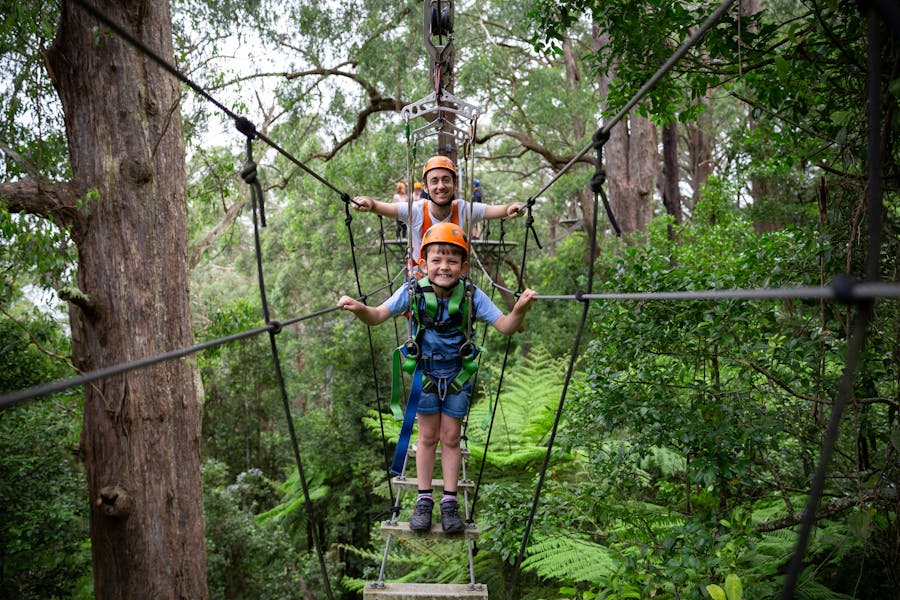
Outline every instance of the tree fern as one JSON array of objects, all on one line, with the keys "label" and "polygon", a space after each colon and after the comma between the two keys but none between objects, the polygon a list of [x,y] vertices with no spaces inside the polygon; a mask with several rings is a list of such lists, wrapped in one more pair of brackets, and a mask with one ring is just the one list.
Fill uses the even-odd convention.
[{"label": "tree fern", "polygon": [[595,583],[602,580],[614,572],[617,564],[616,560],[604,546],[580,537],[557,535],[531,545],[528,549],[528,556],[522,564],[522,568],[534,570],[540,577],[573,582],[590,582]]},{"label": "tree fern", "polygon": [[[556,408],[562,392],[564,366],[562,362],[553,358],[544,350],[535,347],[528,356],[519,361],[515,369],[506,373],[504,377],[504,385],[496,411],[487,458],[487,464],[502,469],[519,468],[541,459],[546,452],[546,439],[552,426]],[[468,434],[473,459],[481,460],[493,407],[493,398],[488,391],[485,399],[475,404],[470,412]]]},{"label": "tree fern", "polygon": [[852,596],[834,591],[815,581],[811,580],[803,583],[796,588],[794,596],[795,600],[853,600],[854,596]]}]

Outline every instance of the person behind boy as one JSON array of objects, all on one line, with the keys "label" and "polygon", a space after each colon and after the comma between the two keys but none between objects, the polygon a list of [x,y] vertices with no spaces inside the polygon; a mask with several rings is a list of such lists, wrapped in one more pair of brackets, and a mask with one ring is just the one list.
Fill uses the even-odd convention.
[{"label": "person behind boy", "polygon": [[[395,192],[392,199],[395,204],[406,204],[408,200],[406,193],[406,185],[402,182],[398,182],[396,185]],[[398,219],[396,221],[396,238],[403,238],[406,234],[406,222]]]},{"label": "person behind boy", "polygon": [[479,203],[468,204],[462,199],[457,198],[458,178],[456,166],[448,157],[438,155],[430,158],[425,164],[423,170],[424,191],[430,198],[413,204],[412,218],[409,220],[409,208],[407,204],[396,204],[383,202],[367,196],[358,196],[353,199],[355,208],[363,212],[374,212],[380,215],[411,223],[413,261],[419,262],[422,236],[433,223],[442,222],[451,222],[458,225],[465,231],[470,205],[472,210],[472,222],[518,216],[524,205],[518,201],[502,205],[490,205]]},{"label": "person behind boy", "polygon": [[[460,516],[457,495],[459,473],[461,424],[468,411],[468,405],[473,385],[468,381],[454,391],[451,384],[461,369],[460,347],[466,342],[466,336],[456,325],[450,312],[450,299],[455,287],[463,285],[461,278],[468,270],[468,242],[461,227],[450,223],[436,223],[424,234],[421,260],[427,279],[418,280],[417,311],[423,314],[426,300],[425,293],[433,293],[437,301],[437,311],[432,322],[416,332],[419,347],[420,367],[427,382],[423,387],[417,410],[418,432],[416,459],[418,497],[408,526],[415,531],[430,531],[434,504],[432,484],[437,442],[442,445],[441,463],[445,489],[440,504],[442,529],[449,533],[462,532],[465,526]],[[482,290],[475,287],[472,300],[473,318],[489,323],[502,334],[509,336],[519,329],[537,293],[530,289],[524,290],[509,314],[504,315]],[[341,296],[337,306],[352,313],[366,325],[377,325],[409,309],[409,293],[406,286],[401,286],[387,301],[376,307],[371,307],[347,296]]]}]

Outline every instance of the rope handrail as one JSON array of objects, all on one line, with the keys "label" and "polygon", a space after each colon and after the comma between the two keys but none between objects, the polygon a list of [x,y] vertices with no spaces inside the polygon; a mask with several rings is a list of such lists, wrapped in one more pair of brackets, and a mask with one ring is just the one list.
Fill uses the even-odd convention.
[{"label": "rope handrail", "polygon": [[824,286],[743,289],[739,288],[690,291],[640,292],[628,293],[581,293],[558,295],[537,295],[537,300],[716,300],[724,299],[747,300],[770,299],[825,299],[836,300],[846,303],[851,303],[882,298],[900,298],[900,282],[859,282],[847,287],[837,284],[830,287]]},{"label": "rope handrail", "polygon": [[[81,375],[57,380],[53,382],[30,387],[0,396],[0,410],[4,409],[24,401],[63,391],[102,379],[153,365],[165,361],[184,357],[229,343],[252,337],[266,332],[279,333],[285,326],[294,324],[339,310],[337,306],[323,309],[282,322],[272,321],[267,325],[250,329],[195,345],[132,361],[120,363],[85,373]],[[357,299],[362,300],[365,296]]]}]

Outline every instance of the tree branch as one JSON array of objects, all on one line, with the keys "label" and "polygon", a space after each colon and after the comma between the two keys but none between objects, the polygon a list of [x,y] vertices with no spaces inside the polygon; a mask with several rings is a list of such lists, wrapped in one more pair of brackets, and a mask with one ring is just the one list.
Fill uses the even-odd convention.
[{"label": "tree branch", "polygon": [[311,154],[311,158],[320,158],[327,161],[334,157],[340,149],[354,140],[360,137],[364,130],[369,116],[378,112],[397,111],[401,103],[393,98],[386,98],[376,97],[371,99],[370,104],[366,107],[358,114],[356,123],[352,132],[342,140],[336,142],[335,146],[328,152],[319,152]]},{"label": "tree branch", "polygon": [[[546,147],[538,143],[531,137],[521,132],[509,130],[497,130],[486,134],[475,139],[477,144],[483,144],[494,137],[505,136],[513,138],[521,144],[524,148],[537,154],[543,158],[554,169],[560,169],[568,163],[575,155],[561,156],[552,152]],[[592,167],[594,163],[588,154],[587,158],[582,158],[579,162]]]},{"label": "tree branch", "polygon": [[77,201],[78,195],[75,185],[70,182],[39,182],[30,178],[12,182],[0,183],[0,199],[6,202],[10,212],[32,214],[52,219],[58,225],[63,226],[78,225],[83,218],[77,209]]},{"label": "tree branch", "polygon": [[189,268],[191,271],[196,267],[205,251],[233,224],[247,200],[240,200],[232,205],[227,211],[224,217],[197,245],[191,254]]},{"label": "tree branch", "polygon": [[[831,517],[852,507],[873,501],[876,496],[876,490],[863,490],[858,495],[841,498],[821,507],[815,516],[816,520]],[[786,517],[772,521],[767,521],[761,522],[755,525],[755,529],[759,532],[770,532],[798,525],[801,521],[802,516],[796,513],[792,513]]]}]

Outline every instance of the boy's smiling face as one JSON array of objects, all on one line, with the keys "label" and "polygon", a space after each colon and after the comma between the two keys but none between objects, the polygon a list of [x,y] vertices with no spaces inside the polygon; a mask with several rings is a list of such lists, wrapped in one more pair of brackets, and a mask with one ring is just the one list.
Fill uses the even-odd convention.
[{"label": "boy's smiling face", "polygon": [[463,257],[461,252],[454,252],[454,247],[448,244],[433,244],[428,246],[424,263],[425,271],[429,281],[435,289],[437,296],[444,296],[439,292],[444,291],[448,294],[450,289],[454,287],[462,275],[468,268],[468,263]]}]

